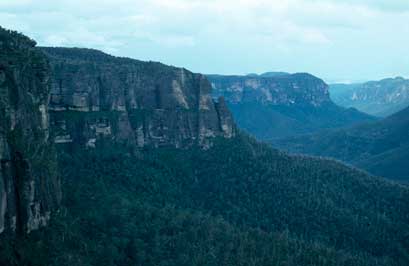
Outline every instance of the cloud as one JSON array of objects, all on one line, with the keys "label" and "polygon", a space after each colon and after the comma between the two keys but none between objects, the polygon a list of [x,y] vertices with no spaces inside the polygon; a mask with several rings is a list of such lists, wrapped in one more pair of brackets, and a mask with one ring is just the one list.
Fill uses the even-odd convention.
[{"label": "cloud", "polygon": [[[71,36],[77,32],[72,28],[81,28],[90,32],[104,32],[108,39],[113,35],[119,35],[114,31],[136,32],[140,35],[146,34],[152,42],[158,42],[162,40],[164,45],[171,44],[176,45],[195,44],[195,35],[221,27],[226,30],[225,34],[249,35],[272,34],[267,29],[274,30],[274,35],[281,36],[275,39],[281,41],[322,43],[327,41],[325,34],[318,29],[298,25],[293,21],[289,21],[288,15],[292,1],[256,1],[240,0],[236,1],[226,0],[217,1],[213,0],[202,1],[190,0],[153,0],[149,1],[143,0],[96,1],[92,0],[85,1],[73,0],[52,1],[48,0],[15,1],[5,0],[2,7],[20,17],[20,23],[30,25],[41,24],[45,20],[57,26],[66,34],[71,30]],[[40,31],[40,43],[44,40],[54,40],[55,31],[48,35],[48,27],[37,27],[36,31]],[[4,23],[4,19],[0,22]]]},{"label": "cloud", "polygon": [[[367,7],[389,12],[407,12],[409,9],[409,1],[405,0],[326,0],[327,2],[338,3],[344,3],[354,5],[358,5],[365,6]],[[314,2],[317,1],[321,1],[319,0],[309,0]]]},{"label": "cloud", "polygon": [[[408,62],[402,54],[409,40],[409,25],[409,1],[404,0],[248,0],[51,0],[0,0],[0,25],[21,31],[37,40],[40,45],[93,47],[118,55],[157,60],[192,68],[197,71],[208,72],[243,72],[266,71],[272,68],[293,71],[310,71],[327,76],[334,75],[338,78],[354,78],[345,76],[348,70],[352,76],[362,75],[373,76],[391,72],[404,72],[405,67],[409,70]],[[381,56],[390,60],[381,63]],[[364,68],[363,60],[371,67]]]}]

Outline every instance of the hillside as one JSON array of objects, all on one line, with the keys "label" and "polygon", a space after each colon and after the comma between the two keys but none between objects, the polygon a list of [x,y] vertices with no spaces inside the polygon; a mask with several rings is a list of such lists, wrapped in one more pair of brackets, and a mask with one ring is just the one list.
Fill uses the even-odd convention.
[{"label": "hillside", "polygon": [[214,97],[224,96],[238,126],[261,140],[270,140],[316,132],[323,129],[336,128],[362,122],[375,120],[375,118],[353,109],[348,109],[337,106],[330,99],[327,85],[321,80],[309,74],[303,73],[292,74],[272,72],[260,75],[242,76],[231,76],[207,75],[212,84]]},{"label": "hillside", "polygon": [[[262,144],[238,131],[222,98],[216,102],[211,99],[211,85],[204,76],[166,65],[110,56],[96,50],[59,48],[35,48],[33,41],[28,51],[43,59],[32,61],[21,54],[8,53],[6,62],[24,58],[16,66],[24,65],[10,75],[9,68],[0,68],[7,93],[1,100],[18,99],[2,109],[7,118],[0,135],[13,150],[17,150],[12,169],[4,176],[4,159],[1,165],[1,189],[4,183],[18,185],[13,187],[16,197],[5,196],[24,208],[16,212],[24,218],[24,211],[36,211],[38,217],[45,214],[46,222],[37,227],[21,226],[27,233],[15,234],[12,226],[0,234],[0,266],[62,266],[189,265],[264,265],[295,266],[304,265],[365,266],[405,266],[409,264],[409,188],[365,173],[331,160],[289,155]],[[59,195],[58,176],[61,176],[62,203],[51,201]],[[0,213],[10,216],[16,208],[5,208],[2,201]],[[318,104],[322,101],[313,96],[314,102]],[[315,78],[308,78],[306,82],[316,82]]]},{"label": "hillside", "polygon": [[344,129],[331,131],[295,138],[291,138],[275,142],[275,145],[293,152],[332,157],[365,169],[374,174],[405,182],[409,182],[409,171],[407,165],[409,161],[409,107],[403,110],[378,122],[371,123]]},{"label": "hillside", "polygon": [[335,103],[345,107],[353,107],[361,111],[375,116],[384,117],[391,115],[409,106],[409,80],[399,77],[395,78],[391,78],[378,81],[373,81],[361,84],[331,84],[330,86],[331,98]]},{"label": "hillside", "polygon": [[[105,146],[101,149],[70,153],[60,151],[60,164],[62,168],[64,194],[63,209],[51,226],[32,235],[18,251],[20,263],[31,261],[31,265],[128,265],[132,264],[155,265],[202,265],[206,263],[217,265],[306,265],[407,265],[409,194],[408,188],[376,178],[333,161],[289,156],[242,136],[231,139],[217,139],[213,147],[207,150],[192,148],[185,150],[169,148],[143,150],[137,157],[131,156],[118,147]],[[13,257],[6,250],[2,250],[0,258]]]}]

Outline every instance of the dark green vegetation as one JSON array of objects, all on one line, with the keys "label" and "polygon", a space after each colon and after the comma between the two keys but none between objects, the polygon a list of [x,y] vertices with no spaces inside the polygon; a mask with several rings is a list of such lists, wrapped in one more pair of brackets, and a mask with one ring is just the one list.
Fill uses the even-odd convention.
[{"label": "dark green vegetation", "polygon": [[49,138],[47,118],[49,67],[48,62],[44,56],[34,48],[35,42],[27,37],[15,32],[0,28],[0,234],[4,232],[13,231],[19,234],[25,234],[47,224],[51,211],[57,207],[60,196],[56,154]]},{"label": "dark green vegetation", "polygon": [[408,106],[409,106],[409,80],[399,77],[394,78],[390,78],[377,81],[373,81],[361,84],[334,84],[330,85],[331,98],[336,103],[345,107],[353,107],[363,112],[376,116],[385,117],[402,110]]},{"label": "dark green vegetation", "polygon": [[62,209],[52,220],[51,226],[33,233],[26,239],[18,239],[0,250],[0,265],[229,265],[408,265],[409,231],[409,191],[407,187],[396,185],[346,167],[336,162],[302,157],[291,157],[245,137],[240,136],[230,140],[222,139],[215,141],[213,148],[206,150],[192,148],[188,150],[170,148],[146,149],[132,155],[118,147],[112,147],[106,142],[97,143],[98,149],[72,153],[68,150],[60,153],[60,165],[63,175],[64,196]]},{"label": "dark green vegetation", "polygon": [[317,107],[306,105],[296,107],[283,105],[275,106],[276,105],[265,106],[258,103],[243,103],[241,104],[228,104],[229,107],[238,126],[261,140],[268,141],[284,138],[291,136],[298,136],[327,129],[338,128],[348,125],[358,124],[360,122],[373,121],[373,118],[352,108],[348,109],[342,108],[334,104],[330,103]]},{"label": "dark green vegetation", "polygon": [[258,139],[267,141],[317,132],[324,129],[332,129],[375,120],[372,116],[362,113],[353,108],[343,108],[333,103],[329,97],[328,86],[323,80],[307,73],[300,73],[292,74],[277,72],[272,72],[260,75],[234,76],[208,75],[209,80],[212,84],[214,97],[224,96],[229,108],[238,126]]},{"label": "dark green vegetation", "polygon": [[311,135],[277,141],[274,145],[293,152],[332,157],[350,163],[356,166],[367,170],[373,174],[409,183],[409,108],[406,109],[395,114],[378,122],[365,124],[345,129],[329,131]]},{"label": "dark green vegetation", "polygon": [[[112,57],[94,50],[82,49],[46,48],[36,49],[33,41],[16,33],[0,30],[0,119],[0,266],[14,266],[169,265],[280,265],[405,266],[409,264],[409,188],[371,176],[333,161],[286,155],[237,132],[233,121],[221,98],[216,104],[210,97],[210,84],[204,76],[164,65]],[[270,92],[260,90],[267,103],[278,101],[287,107],[297,102],[309,102],[309,106],[325,106],[328,102],[327,85],[309,74],[290,75],[268,74],[279,78],[280,90],[275,99]],[[62,178],[62,204],[58,205],[60,195],[59,174]],[[255,88],[260,86],[255,80],[246,83]],[[269,77],[259,82],[272,82]],[[304,93],[303,88],[309,88],[311,93]]]}]

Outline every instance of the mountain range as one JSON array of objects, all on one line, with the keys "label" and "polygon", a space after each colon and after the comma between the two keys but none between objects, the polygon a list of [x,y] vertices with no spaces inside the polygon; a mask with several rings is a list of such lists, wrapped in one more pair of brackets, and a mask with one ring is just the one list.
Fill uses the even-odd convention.
[{"label": "mountain range", "polygon": [[[257,141],[238,130],[224,98],[212,99],[212,85],[204,75],[157,63],[110,56],[96,50],[67,48],[38,48],[32,40],[18,33],[0,28],[0,105],[1,123],[0,219],[2,227],[0,234],[0,265],[59,265],[288,265],[314,265],[401,266],[409,264],[409,188],[344,165],[333,160],[289,155]],[[310,105],[317,107],[329,105],[326,83],[306,73],[293,76],[278,76],[282,97],[270,98],[268,92],[256,97],[288,106],[307,99]],[[307,88],[325,93],[304,93],[301,88],[302,83]]]},{"label": "mountain range", "polygon": [[375,116],[384,117],[391,115],[409,106],[409,80],[399,77],[394,78],[390,78],[377,81],[372,81],[360,84],[331,84],[330,86],[331,98],[335,103],[345,107],[353,107],[361,111]]},{"label": "mountain range", "polygon": [[328,86],[324,81],[312,75],[305,73],[290,74],[281,72],[273,72],[260,75],[234,76],[208,75],[213,88],[213,97],[223,96],[235,119],[239,128],[243,129],[260,140],[271,140],[311,133],[324,129],[341,127],[367,121],[375,121],[374,117],[360,112],[352,108],[347,109],[334,104],[330,98]]},{"label": "mountain range", "polygon": [[407,165],[409,161],[409,107],[380,121],[360,125],[348,128],[322,132],[305,136],[286,139],[276,142],[275,146],[297,153],[309,154],[335,158],[366,170],[373,174],[400,181],[409,182],[409,169]]}]

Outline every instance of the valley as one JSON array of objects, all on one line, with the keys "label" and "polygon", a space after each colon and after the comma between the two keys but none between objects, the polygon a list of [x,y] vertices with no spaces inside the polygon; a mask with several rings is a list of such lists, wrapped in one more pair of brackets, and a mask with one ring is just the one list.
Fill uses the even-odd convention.
[{"label": "valley", "polygon": [[281,73],[275,75],[245,76],[226,76],[212,75],[208,76],[213,88],[213,97],[223,96],[234,117],[236,122],[239,127],[262,141],[270,141],[282,138],[297,136],[320,131],[324,129],[337,128],[369,121],[375,121],[376,118],[352,108],[347,109],[334,104],[330,98],[328,86],[324,81],[310,74],[304,73],[291,74]]},{"label": "valley", "polygon": [[[0,28],[0,171],[0,265],[8,266],[173,265],[261,265],[405,266],[409,264],[409,186],[379,176],[403,180],[406,173],[402,167],[407,161],[408,109],[381,120],[354,109],[337,106],[331,99],[328,85],[322,80],[308,73],[290,74],[283,72],[244,76],[202,75],[183,68],[110,55],[94,49],[38,47],[34,41],[20,33]],[[300,154],[293,155],[272,147],[271,142],[292,152],[334,157],[356,165],[351,167],[336,160]],[[394,168],[400,175],[376,170]],[[359,169],[361,165],[376,176]]]}]

